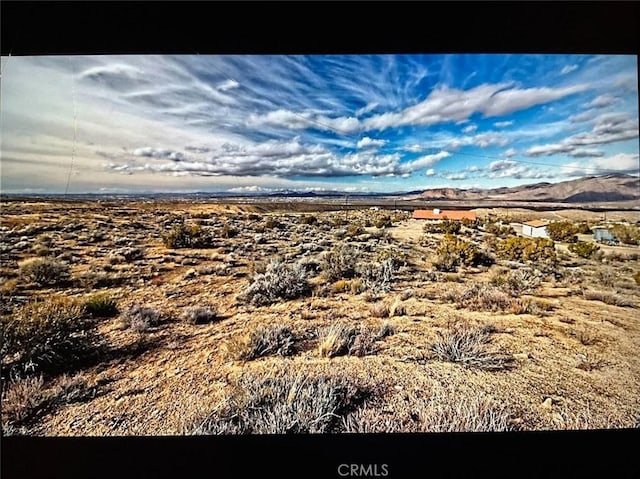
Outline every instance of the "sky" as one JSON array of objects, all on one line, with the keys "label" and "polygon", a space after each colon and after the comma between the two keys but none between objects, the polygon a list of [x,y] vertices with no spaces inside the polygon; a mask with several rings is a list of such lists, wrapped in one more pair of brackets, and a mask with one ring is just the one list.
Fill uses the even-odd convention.
[{"label": "sky", "polygon": [[491,188],[615,173],[639,173],[637,56],[620,55],[541,55],[523,54],[361,55],[288,55],[72,56],[2,57],[1,100],[0,191],[7,193],[265,192],[284,191],[400,192],[442,187],[463,188]]}]

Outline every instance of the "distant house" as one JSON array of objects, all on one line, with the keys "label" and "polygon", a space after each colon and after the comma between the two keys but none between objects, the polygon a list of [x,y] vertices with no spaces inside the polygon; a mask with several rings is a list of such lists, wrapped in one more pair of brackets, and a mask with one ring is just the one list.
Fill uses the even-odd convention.
[{"label": "distant house", "polygon": [[605,228],[596,228],[592,231],[594,231],[593,239],[598,242],[611,243],[617,243],[618,239],[613,235],[609,229]]},{"label": "distant house", "polygon": [[546,229],[549,223],[541,220],[535,220],[523,223],[522,232],[524,236],[532,237],[549,238],[548,233]]},{"label": "distant house", "polygon": [[450,220],[461,221],[465,219],[472,220],[477,220],[476,212],[470,211],[444,210],[436,209],[431,210],[415,210],[413,213],[413,219],[438,220],[442,220],[446,219]]}]

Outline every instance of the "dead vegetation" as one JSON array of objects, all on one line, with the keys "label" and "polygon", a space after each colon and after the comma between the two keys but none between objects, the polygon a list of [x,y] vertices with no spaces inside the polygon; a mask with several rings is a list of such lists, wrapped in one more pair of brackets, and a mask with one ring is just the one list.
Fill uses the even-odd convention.
[{"label": "dead vegetation", "polygon": [[[483,218],[472,224],[428,225],[397,212],[352,209],[348,211],[276,210],[269,205],[235,205],[169,202],[90,204],[32,204],[30,213],[9,203],[9,226],[1,229],[3,260],[0,276],[2,336],[3,432],[18,434],[175,434],[171,413],[194,419],[182,431],[191,434],[319,432],[432,432],[593,427],[628,424],[639,417],[640,364],[635,353],[640,342],[640,328],[632,313],[638,306],[640,263],[631,246],[587,248],[581,235],[572,251],[562,244],[519,236],[504,217]],[[563,398],[542,409],[539,404],[552,393]]]}]

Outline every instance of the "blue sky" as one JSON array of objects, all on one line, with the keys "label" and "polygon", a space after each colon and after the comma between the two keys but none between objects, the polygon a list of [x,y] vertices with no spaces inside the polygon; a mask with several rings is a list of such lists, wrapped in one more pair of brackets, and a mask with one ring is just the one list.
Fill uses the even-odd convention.
[{"label": "blue sky", "polygon": [[547,181],[553,182],[612,172],[637,173],[639,164],[637,58],[633,56],[593,55],[428,55],[273,56],[257,55],[2,57],[2,118],[1,175],[3,192],[64,192],[68,185],[68,192],[217,191],[252,192],[284,189],[392,192],[439,187],[484,188]]}]

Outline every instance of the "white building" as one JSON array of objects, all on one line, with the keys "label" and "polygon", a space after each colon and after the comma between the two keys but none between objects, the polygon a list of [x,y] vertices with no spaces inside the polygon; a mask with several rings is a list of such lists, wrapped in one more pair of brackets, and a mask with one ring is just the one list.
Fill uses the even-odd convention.
[{"label": "white building", "polygon": [[523,223],[522,228],[522,235],[530,237],[534,237],[549,238],[548,233],[546,229],[549,223],[541,220],[534,220],[527,222]]}]

